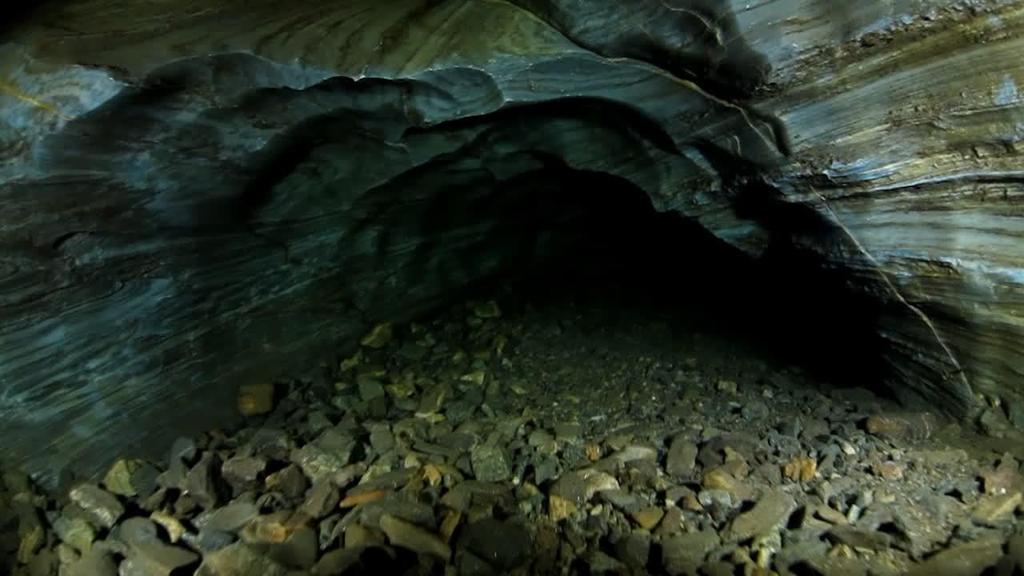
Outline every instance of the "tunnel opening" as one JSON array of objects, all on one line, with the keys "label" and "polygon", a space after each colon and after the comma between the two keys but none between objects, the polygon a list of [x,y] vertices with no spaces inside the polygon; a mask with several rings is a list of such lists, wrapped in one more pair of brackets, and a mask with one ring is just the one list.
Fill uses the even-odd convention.
[{"label": "tunnel opening", "polygon": [[[518,309],[529,308],[558,317],[565,307],[596,311],[612,325],[637,320],[662,322],[682,350],[695,344],[720,357],[751,357],[774,368],[795,367],[806,371],[824,387],[858,387],[892,399],[877,331],[878,303],[850,290],[844,278],[781,234],[758,255],[750,255],[714,236],[697,221],[673,212],[657,212],[644,192],[626,180],[606,174],[552,166],[520,179],[495,194],[502,224],[520,244],[504,252],[512,256],[497,274],[467,286],[466,299],[496,299]],[[504,250],[483,244],[475,257]],[[429,319],[437,307],[419,319]]]}]

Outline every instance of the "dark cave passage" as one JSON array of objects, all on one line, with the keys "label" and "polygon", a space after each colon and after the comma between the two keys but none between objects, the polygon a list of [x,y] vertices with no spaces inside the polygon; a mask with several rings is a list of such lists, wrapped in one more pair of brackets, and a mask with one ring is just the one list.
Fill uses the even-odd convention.
[{"label": "dark cave passage", "polygon": [[825,385],[862,387],[890,397],[877,329],[878,305],[861,294],[851,293],[840,273],[827,270],[816,258],[782,238],[756,257],[747,254],[708,233],[699,223],[674,213],[657,213],[645,194],[627,181],[603,174],[554,168],[527,177],[525,186],[514,186],[494,192],[499,221],[493,236],[482,243],[474,257],[482,258],[493,251],[511,255],[498,275],[471,285],[467,298],[497,297],[506,302],[552,310],[571,305],[604,310],[610,319],[661,318],[682,344],[696,334],[710,335],[724,351],[738,356],[751,355],[780,366],[793,365],[809,371]]}]

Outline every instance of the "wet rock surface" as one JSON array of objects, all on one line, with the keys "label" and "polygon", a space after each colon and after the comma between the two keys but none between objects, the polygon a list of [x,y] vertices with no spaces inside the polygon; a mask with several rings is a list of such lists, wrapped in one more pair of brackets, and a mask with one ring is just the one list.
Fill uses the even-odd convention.
[{"label": "wet rock surface", "polygon": [[20,576],[101,575],[482,574],[1020,574],[1024,567],[1024,478],[1020,461],[999,440],[926,414],[909,413],[866,391],[828,388],[796,368],[732,352],[729,343],[665,330],[659,319],[637,314],[626,319],[592,308],[505,312],[492,301],[458,308],[424,324],[379,326],[368,334],[360,351],[332,370],[328,385],[300,381],[277,384],[284,393],[265,415],[252,416],[244,427],[177,441],[166,464],[120,458],[99,483],[79,483],[55,500],[39,494],[25,476],[5,474],[0,487],[0,571]]}]

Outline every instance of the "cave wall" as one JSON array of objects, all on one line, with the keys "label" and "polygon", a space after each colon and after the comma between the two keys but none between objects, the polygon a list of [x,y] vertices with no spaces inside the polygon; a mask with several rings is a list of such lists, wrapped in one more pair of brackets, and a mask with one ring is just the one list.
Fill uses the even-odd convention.
[{"label": "cave wall", "polygon": [[896,393],[963,415],[990,404],[1021,406],[1022,264],[1019,160],[1022,118],[1022,2],[864,2],[845,8],[814,0],[778,0],[756,4],[689,1],[580,2],[571,0],[347,2],[335,7],[316,2],[191,2],[82,0],[43,4],[0,35],[0,348],[0,436],[7,439],[4,457],[51,478],[65,465],[93,473],[116,451],[164,444],[171,435],[221,424],[237,384],[307,371],[337,354],[374,320],[406,318],[467,285],[545,253],[535,241],[560,222],[501,221],[511,205],[554,169],[607,173],[645,191],[659,210],[679,212],[754,257],[778,241],[798,246],[849,277],[849,289],[876,299],[885,312],[879,324]]}]

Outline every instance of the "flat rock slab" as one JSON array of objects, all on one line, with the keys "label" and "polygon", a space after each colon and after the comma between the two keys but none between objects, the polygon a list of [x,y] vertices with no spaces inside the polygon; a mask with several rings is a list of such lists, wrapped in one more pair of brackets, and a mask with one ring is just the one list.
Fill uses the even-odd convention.
[{"label": "flat rock slab", "polygon": [[738,516],[732,523],[727,533],[728,540],[741,541],[751,538],[764,536],[783,526],[791,514],[796,508],[796,503],[793,497],[781,491],[771,491],[759,500],[752,509]]}]

